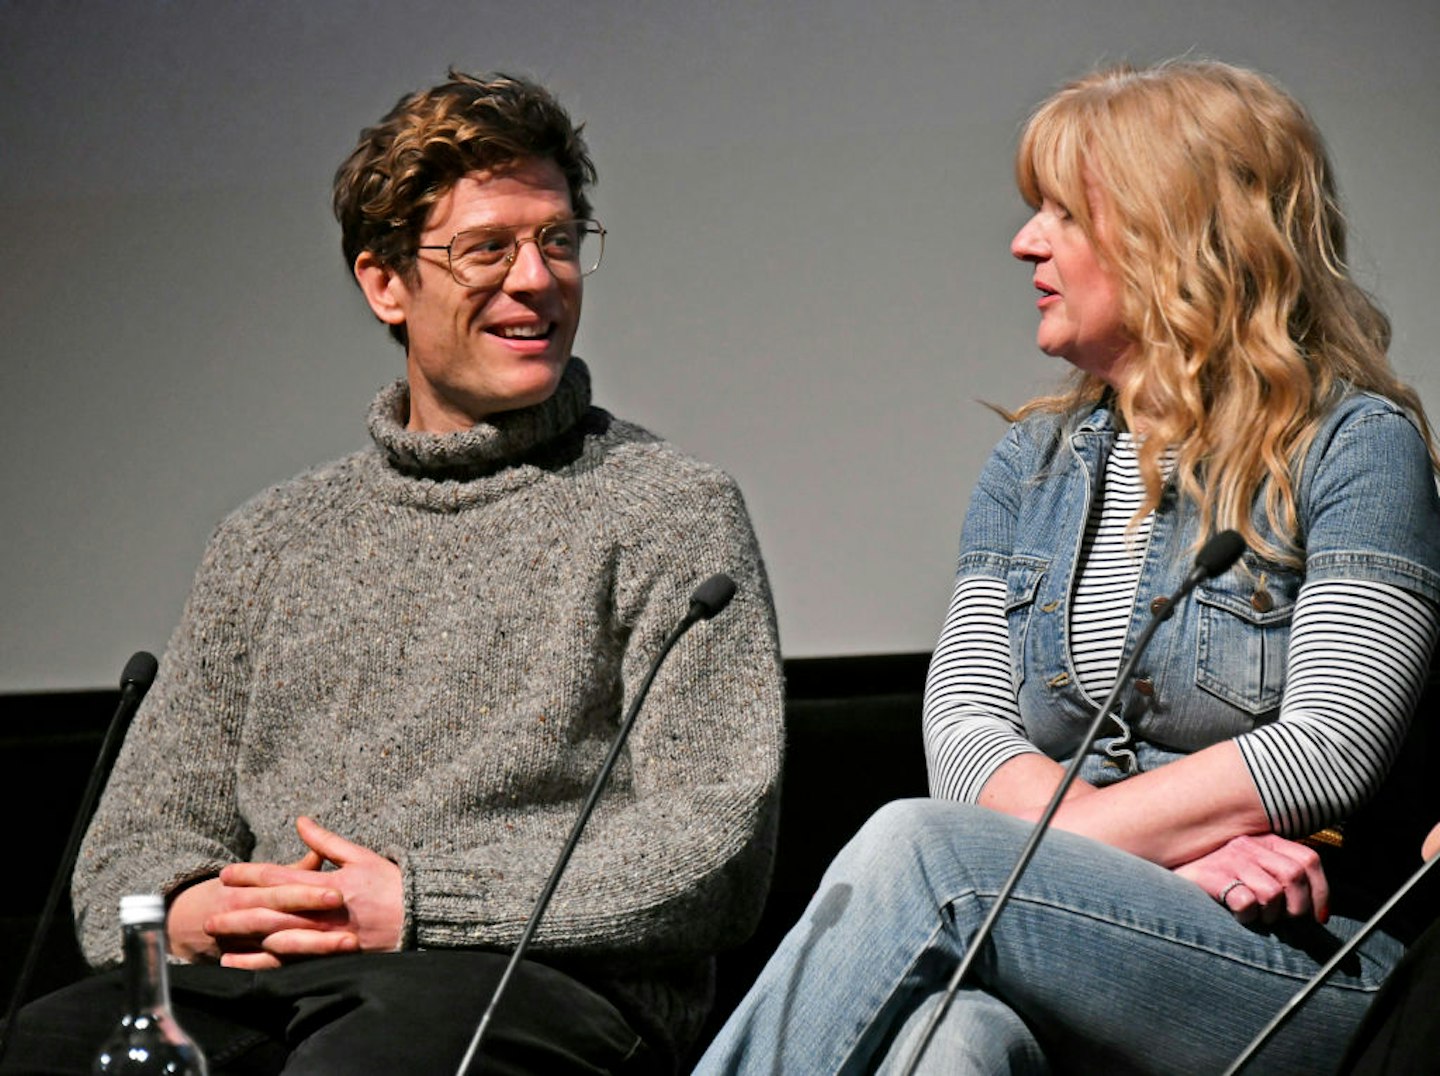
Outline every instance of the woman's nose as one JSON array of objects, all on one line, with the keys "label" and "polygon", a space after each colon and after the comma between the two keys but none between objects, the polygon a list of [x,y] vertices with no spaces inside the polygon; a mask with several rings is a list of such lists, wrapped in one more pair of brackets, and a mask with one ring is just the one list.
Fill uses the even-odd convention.
[{"label": "woman's nose", "polygon": [[1013,238],[1010,247],[1012,255],[1018,259],[1029,261],[1040,260],[1049,256],[1049,247],[1039,223],[1039,214],[1036,213],[1019,229]]}]

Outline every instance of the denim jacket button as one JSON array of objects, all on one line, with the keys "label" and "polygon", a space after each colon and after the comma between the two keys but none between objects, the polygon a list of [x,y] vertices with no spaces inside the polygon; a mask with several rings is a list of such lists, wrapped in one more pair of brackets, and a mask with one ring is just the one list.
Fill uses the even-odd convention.
[{"label": "denim jacket button", "polygon": [[1155,687],[1153,679],[1146,677],[1138,677],[1134,683],[1135,689],[1142,695],[1148,698],[1153,696],[1155,692]]},{"label": "denim jacket button", "polygon": [[1274,599],[1267,589],[1257,589],[1252,595],[1250,599],[1250,603],[1255,611],[1263,614],[1271,611],[1274,607]]},{"label": "denim jacket button", "polygon": [[1164,611],[1168,604],[1168,599],[1162,595],[1153,599],[1150,604],[1150,611],[1152,615],[1158,616]]}]

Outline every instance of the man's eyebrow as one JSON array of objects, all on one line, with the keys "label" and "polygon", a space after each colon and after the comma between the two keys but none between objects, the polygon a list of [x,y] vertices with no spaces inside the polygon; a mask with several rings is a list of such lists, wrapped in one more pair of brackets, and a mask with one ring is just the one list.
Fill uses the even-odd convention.
[{"label": "man's eyebrow", "polygon": [[533,227],[537,228],[556,223],[583,220],[584,218],[576,217],[571,212],[543,217],[536,220],[520,223],[511,223],[499,222],[484,224],[467,225],[458,229],[457,234],[465,232],[491,230],[502,231]]}]

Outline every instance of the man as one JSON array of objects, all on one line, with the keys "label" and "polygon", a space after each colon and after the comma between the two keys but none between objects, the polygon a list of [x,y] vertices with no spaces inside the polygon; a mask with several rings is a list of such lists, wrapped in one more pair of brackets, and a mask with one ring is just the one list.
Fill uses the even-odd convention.
[{"label": "man", "polygon": [[[580,316],[583,276],[598,265],[604,237],[585,194],[595,174],[578,129],[546,90],[520,79],[452,74],[441,86],[405,97],[360,143],[336,175],[334,199],[345,255],[373,313],[406,348],[406,379],[381,392],[368,415],[374,446],[264,493],[224,521],[211,541],[183,617],[86,838],[73,885],[78,930],[88,959],[102,969],[119,961],[118,897],[153,890],[167,895],[179,1014],[216,1071],[432,1072],[456,1067],[634,693],[700,579],[725,570],[740,586],[731,608],[690,632],[660,672],[615,772],[485,1044],[486,1072],[665,1071],[679,1065],[706,1016],[713,951],[743,939],[759,914],[772,853],[781,733],[781,696],[773,613],[758,550],[735,484],[644,431],[590,405],[589,371],[570,351]],[[46,999],[30,1010],[10,1060],[69,1049],[82,1072],[95,1046],[71,1030],[35,1047]],[[103,978],[71,989],[69,1013],[102,1011]]]}]

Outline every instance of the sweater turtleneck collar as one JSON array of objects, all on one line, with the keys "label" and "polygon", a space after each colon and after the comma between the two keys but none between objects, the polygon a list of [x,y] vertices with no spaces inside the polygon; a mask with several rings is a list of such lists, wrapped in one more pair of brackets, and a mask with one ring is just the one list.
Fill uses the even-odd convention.
[{"label": "sweater turtleneck collar", "polygon": [[521,459],[534,448],[552,440],[575,426],[590,408],[591,388],[588,369],[580,358],[571,357],[554,394],[541,404],[495,415],[464,431],[447,434],[408,431],[409,389],[403,378],[379,392],[372,404],[368,416],[369,433],[390,466],[408,475],[438,479],[454,479],[491,473]]}]

